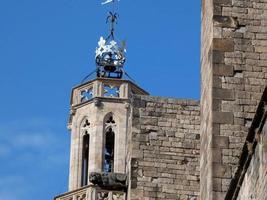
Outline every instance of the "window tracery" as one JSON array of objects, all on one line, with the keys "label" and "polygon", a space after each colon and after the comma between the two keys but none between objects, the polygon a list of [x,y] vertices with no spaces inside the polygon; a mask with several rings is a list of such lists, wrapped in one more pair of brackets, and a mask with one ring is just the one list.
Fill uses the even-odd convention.
[{"label": "window tracery", "polygon": [[104,85],[104,97],[119,97],[119,91],[120,93],[119,88],[120,87],[113,85]]},{"label": "window tracery", "polygon": [[108,200],[109,198],[109,192],[107,191],[99,191],[97,194],[97,200]]},{"label": "window tracery", "polygon": [[105,117],[105,132],[104,136],[105,140],[104,155],[104,172],[113,172],[114,170],[114,155],[115,141],[115,137],[114,128],[116,127],[116,123],[113,117],[113,116],[112,112]]},{"label": "window tracery", "polygon": [[84,119],[82,125],[81,123],[81,127],[82,135],[90,133],[89,132],[90,126],[91,124],[88,119]]},{"label": "window tracery", "polygon": [[91,124],[90,123],[88,119],[84,119],[81,125],[82,137],[82,167],[81,182],[81,186],[84,186],[88,184],[88,178],[89,170],[88,172],[89,166],[89,158],[90,142],[90,138],[89,129]]},{"label": "window tracery", "polygon": [[85,89],[81,91],[80,96],[81,94],[81,99],[80,100],[82,103],[87,101],[91,99],[92,99],[93,95],[93,88],[87,88],[89,89]]}]

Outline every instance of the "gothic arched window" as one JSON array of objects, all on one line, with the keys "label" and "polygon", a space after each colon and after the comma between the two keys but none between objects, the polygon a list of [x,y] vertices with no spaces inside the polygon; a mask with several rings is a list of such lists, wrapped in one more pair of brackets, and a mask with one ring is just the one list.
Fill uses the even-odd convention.
[{"label": "gothic arched window", "polygon": [[88,120],[89,119],[85,119],[81,125],[82,137],[82,167],[81,182],[81,186],[84,186],[88,184],[88,176],[89,170],[88,172],[89,166],[89,153],[90,137],[89,132],[90,124]]},{"label": "gothic arched window", "polygon": [[105,118],[105,136],[104,134],[105,139],[104,156],[104,172],[114,172],[114,152],[115,136],[114,129],[116,125],[115,120],[114,122],[113,116],[112,114],[108,114]]}]

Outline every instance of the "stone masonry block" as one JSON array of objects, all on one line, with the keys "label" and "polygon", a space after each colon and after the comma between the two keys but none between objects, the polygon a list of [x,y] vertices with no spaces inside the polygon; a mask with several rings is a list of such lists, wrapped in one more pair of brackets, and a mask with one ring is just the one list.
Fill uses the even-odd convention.
[{"label": "stone masonry block", "polygon": [[219,76],[233,76],[234,74],[234,70],[233,66],[226,65],[220,64],[222,65],[216,64],[213,67],[213,74]]},{"label": "stone masonry block", "polygon": [[217,178],[214,178],[213,180],[213,184],[212,184],[214,192],[215,191],[221,191],[222,187],[222,183],[221,179]]},{"label": "stone masonry block", "polygon": [[217,64],[221,64],[224,63],[224,52],[219,51],[217,50],[213,50],[212,53],[212,62]]},{"label": "stone masonry block", "polygon": [[212,162],[221,163],[222,158],[222,154],[221,149],[216,148],[213,148],[211,149],[212,157],[217,159],[212,160],[214,161]]},{"label": "stone masonry block", "polygon": [[261,46],[257,46],[259,47],[255,47],[255,52],[263,53],[267,53],[267,47]]},{"label": "stone masonry block", "polygon": [[222,82],[221,77],[217,76],[213,76],[213,78],[212,82],[213,88],[222,88]]},{"label": "stone masonry block", "polygon": [[227,100],[234,100],[235,98],[234,91],[230,89],[229,89],[213,88],[213,97],[214,99]]},{"label": "stone masonry block", "polygon": [[232,0],[213,0],[214,5],[223,6],[231,6],[232,4]]},{"label": "stone masonry block", "polygon": [[211,193],[213,194],[213,199],[220,200],[224,200],[225,198],[224,199],[225,195],[226,194],[219,192],[215,192]]},{"label": "stone masonry block", "polygon": [[222,13],[222,7],[219,5],[214,5],[213,12],[214,15],[221,15]]},{"label": "stone masonry block", "polygon": [[[215,148],[228,148],[229,146],[229,138],[224,136],[214,136],[212,139],[212,147]],[[214,158],[215,160],[217,159],[215,158]]]},{"label": "stone masonry block", "polygon": [[221,107],[221,100],[217,99],[214,99],[212,102],[212,110],[215,111],[220,111]]},{"label": "stone masonry block", "polygon": [[213,49],[216,50],[224,52],[233,52],[234,50],[234,40],[232,39],[228,39],[214,38],[213,41]]},{"label": "stone masonry block", "polygon": [[213,163],[213,169],[212,167],[213,173],[212,172],[213,176],[213,177],[218,178],[231,178],[231,168],[228,166],[217,163]]},{"label": "stone masonry block", "polygon": [[215,111],[214,113],[213,111],[213,117],[212,115],[213,121],[213,123],[224,124],[233,124],[234,118],[233,113],[229,112],[219,112]]}]

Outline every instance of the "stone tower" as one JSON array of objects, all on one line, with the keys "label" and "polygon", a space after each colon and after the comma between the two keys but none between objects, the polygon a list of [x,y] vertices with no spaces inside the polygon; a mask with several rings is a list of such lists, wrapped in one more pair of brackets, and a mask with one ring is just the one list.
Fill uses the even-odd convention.
[{"label": "stone tower", "polygon": [[[55,200],[159,200],[163,199],[176,200],[232,200],[248,198],[253,198],[259,200],[266,199],[267,176],[266,154],[266,138],[267,129],[263,129],[267,116],[267,88],[261,100],[262,94],[267,83],[267,0],[202,0],[201,67],[201,100],[172,99],[152,96],[132,82],[124,79],[126,73],[123,68],[125,58],[124,44],[119,45],[115,40],[114,33],[114,25],[117,19],[117,14],[111,11],[108,19],[111,25],[110,34],[106,39],[100,38],[99,45],[96,52],[96,78],[79,85],[72,90],[71,101],[71,113],[68,127],[71,131],[71,152],[69,186],[69,192],[56,197]],[[256,115],[256,108],[259,103]]]},{"label": "stone tower", "polygon": [[[127,166],[127,148],[128,144],[131,120],[131,115],[130,98],[133,93],[138,94],[147,94],[146,92],[131,82],[126,80],[111,78],[98,77],[96,79],[77,86],[72,90],[71,101],[71,113],[69,123],[69,128],[71,132],[71,150],[70,161],[69,184],[69,193],[59,199],[67,199],[74,196],[84,199],[82,196],[84,195],[91,199],[100,199],[109,196],[115,195],[116,199],[125,199],[126,179]],[[98,186],[103,186],[104,190],[97,187],[92,184],[97,182]],[[117,198],[117,196],[121,196],[121,198]]]},{"label": "stone tower", "polygon": [[267,64],[266,60],[267,52],[267,25],[266,21],[267,17],[267,0],[202,0],[202,33],[201,56],[201,70],[202,84],[201,97],[201,125],[200,129],[201,141],[200,161],[201,183],[201,199],[209,200],[213,199],[218,200],[224,199],[232,178],[234,177],[238,164],[241,150],[245,141],[249,128],[267,81],[266,70]]},{"label": "stone tower", "polygon": [[71,147],[69,181],[69,191],[56,197],[55,200],[119,200],[184,199],[197,200],[199,196],[199,127],[200,123],[199,114],[199,101],[191,100],[181,100],[158,97],[152,97],[145,91],[132,82],[125,79],[126,74],[123,68],[125,60],[125,54],[124,45],[116,42],[114,35],[114,25],[117,19],[117,13],[111,12],[108,18],[111,25],[110,34],[106,39],[100,38],[96,52],[96,78],[83,83],[73,88],[71,96],[71,112],[68,127],[71,132]]},{"label": "stone tower", "polygon": [[102,36],[99,41],[95,59],[96,63],[96,78],[92,80],[87,81],[73,88],[71,95],[70,112],[68,127],[71,133],[71,143],[69,175],[69,192],[54,198],[58,200],[126,200],[131,167],[129,160],[131,135],[132,113],[132,99],[133,95],[148,95],[148,93],[132,82],[124,78],[125,74],[123,68],[125,60],[125,54],[124,44],[120,45],[115,41],[114,32],[114,28],[117,18],[117,13],[111,11],[107,19],[111,25],[110,33],[105,40]]},{"label": "stone tower", "polygon": [[127,200],[160,199],[184,199],[197,200],[199,195],[199,109],[199,102],[194,100],[181,100],[147,96],[149,94],[130,81],[118,78],[99,77],[73,88],[71,96],[71,112],[68,126],[71,131],[71,149],[70,162],[69,191],[56,197],[55,200]]}]

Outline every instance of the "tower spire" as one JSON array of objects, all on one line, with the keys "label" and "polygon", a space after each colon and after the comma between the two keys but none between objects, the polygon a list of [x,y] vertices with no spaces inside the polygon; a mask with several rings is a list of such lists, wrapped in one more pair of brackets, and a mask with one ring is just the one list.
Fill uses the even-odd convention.
[{"label": "tower spire", "polygon": [[97,77],[114,78],[116,78],[121,79],[124,73],[123,67],[126,60],[125,53],[126,51],[124,42],[117,42],[115,39],[115,24],[117,24],[118,17],[118,13],[115,10],[115,4],[120,0],[105,0],[101,5],[112,4],[112,9],[113,10],[108,12],[108,16],[105,22],[110,24],[110,27],[109,34],[105,39],[101,36],[96,49],[96,57],[95,57],[97,72]]}]

